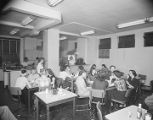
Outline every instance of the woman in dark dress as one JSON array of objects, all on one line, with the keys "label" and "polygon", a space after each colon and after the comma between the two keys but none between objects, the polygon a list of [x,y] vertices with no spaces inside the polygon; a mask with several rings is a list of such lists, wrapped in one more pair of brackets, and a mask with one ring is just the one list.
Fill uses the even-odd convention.
[{"label": "woman in dark dress", "polygon": [[53,86],[51,87],[57,88],[61,86],[62,86],[62,79],[55,76],[54,72],[49,68],[47,69],[46,70],[47,74],[51,81],[51,83]]},{"label": "woman in dark dress", "polygon": [[128,88],[135,89],[137,88],[139,84],[139,80],[136,78],[137,74],[135,70],[129,70],[129,76],[127,82],[128,80],[127,85],[128,83]]},{"label": "woman in dark dress", "polygon": [[128,78],[126,82],[128,87],[127,94],[126,92],[125,98],[126,96],[128,100],[126,101],[128,101],[128,105],[134,104],[135,103],[135,99],[137,94],[136,95],[136,91],[138,91],[140,83],[138,79],[136,78],[137,74],[135,70],[129,70],[129,73]]},{"label": "woman in dark dress", "polygon": [[105,73],[105,72],[101,70],[102,71],[98,71],[97,76],[94,82],[93,83],[92,87],[93,89],[106,90],[106,89],[108,86],[108,82],[104,80],[108,79],[107,78],[107,73]]}]

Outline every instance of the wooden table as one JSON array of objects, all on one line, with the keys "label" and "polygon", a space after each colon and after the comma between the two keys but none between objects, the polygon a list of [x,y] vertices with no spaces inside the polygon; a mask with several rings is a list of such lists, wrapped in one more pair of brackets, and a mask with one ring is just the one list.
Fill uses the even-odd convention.
[{"label": "wooden table", "polygon": [[75,98],[77,95],[73,93],[63,89],[60,90],[62,91],[57,91],[59,92],[55,95],[54,95],[50,92],[46,93],[46,91],[39,92],[35,93],[35,97],[36,95],[35,99],[36,105],[35,103],[36,111],[36,120],[39,120],[39,106],[38,102],[41,101],[46,107],[47,116],[47,120],[50,120],[50,116],[49,113],[50,113],[49,109],[50,107],[58,105],[64,103],[71,101],[73,101],[73,120],[75,117]]},{"label": "wooden table", "polygon": [[[122,109],[109,114],[105,116],[106,120],[137,120],[137,108],[139,107],[132,105],[128,107]],[[147,111],[148,110],[142,109],[142,117],[144,117],[144,115]]]}]

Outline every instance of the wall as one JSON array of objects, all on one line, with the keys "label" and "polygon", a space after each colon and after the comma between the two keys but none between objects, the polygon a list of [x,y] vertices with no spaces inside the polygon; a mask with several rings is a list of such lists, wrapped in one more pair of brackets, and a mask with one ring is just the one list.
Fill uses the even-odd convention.
[{"label": "wall", "polygon": [[61,52],[60,50],[61,54],[60,52],[61,56],[59,57],[66,57],[68,52],[74,50],[75,48],[75,42],[78,42],[75,40],[61,40],[60,42]]},{"label": "wall", "polygon": [[83,58],[85,63],[87,63],[87,58],[86,60],[87,56],[87,40],[88,42],[87,38],[78,38],[77,41],[77,50],[78,56],[77,57],[79,58]]},{"label": "wall", "polygon": [[30,37],[26,37],[25,39],[24,37],[24,57],[28,57],[30,61],[32,61],[36,59],[36,57],[42,57],[42,46],[43,48],[42,44],[42,40],[40,39]]},{"label": "wall", "polygon": [[[87,41],[87,48],[86,59],[88,64],[93,64],[94,62],[98,66],[100,67],[103,63],[107,65],[107,66],[114,65],[120,70],[126,73],[128,73],[129,68],[130,69],[133,69],[137,71],[137,73],[139,73],[147,75],[147,79],[146,84],[149,84],[149,80],[153,80],[153,57],[153,47],[143,47],[143,40],[144,40],[143,36],[144,32],[146,32],[153,31],[153,27],[151,27],[149,28],[136,30],[123,32],[119,33],[102,36],[96,37],[89,37]],[[106,37],[111,37],[111,41],[110,58],[108,59],[99,59],[98,56],[98,51],[99,39],[104,38],[108,38]],[[123,35],[127,35],[129,34],[135,34],[135,48],[122,48],[118,49],[117,47],[118,41],[118,36]],[[84,54],[85,53],[85,51],[82,45],[78,44],[78,46],[80,49],[80,53]],[[79,42],[81,43],[82,42],[83,44],[83,41]],[[82,55],[84,56],[86,55]]]}]

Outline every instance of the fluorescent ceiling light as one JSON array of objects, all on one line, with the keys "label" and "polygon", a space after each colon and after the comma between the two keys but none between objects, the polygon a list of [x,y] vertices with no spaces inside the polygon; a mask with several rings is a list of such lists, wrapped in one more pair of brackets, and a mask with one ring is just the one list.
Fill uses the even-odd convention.
[{"label": "fluorescent ceiling light", "polygon": [[68,38],[64,36],[59,39],[60,40],[64,40]]},{"label": "fluorescent ceiling light", "polygon": [[89,30],[91,31],[87,31],[80,33],[82,36],[86,35],[90,35],[95,33],[95,31],[93,30]]},{"label": "fluorescent ceiling light", "polygon": [[117,28],[123,28],[132,26],[139,25],[147,23],[153,22],[153,17],[149,17],[151,18],[146,18],[134,21],[130,22],[124,23],[117,25]]},{"label": "fluorescent ceiling light", "polygon": [[29,24],[29,23],[33,21],[33,20],[34,19],[29,16],[27,17],[23,20],[21,24],[24,26]]},{"label": "fluorescent ceiling light", "polygon": [[56,6],[58,4],[64,0],[48,0],[48,4],[52,7]]},{"label": "fluorescent ceiling light", "polygon": [[11,32],[10,30],[10,34],[12,35],[16,34],[19,30],[18,28],[14,28]]}]

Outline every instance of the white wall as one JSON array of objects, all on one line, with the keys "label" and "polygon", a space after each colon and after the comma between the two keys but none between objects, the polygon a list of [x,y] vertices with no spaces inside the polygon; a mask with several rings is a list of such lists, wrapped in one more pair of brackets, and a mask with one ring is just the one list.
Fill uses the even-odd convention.
[{"label": "white wall", "polygon": [[30,37],[26,37],[25,39],[24,37],[24,57],[28,57],[30,61],[32,61],[36,59],[36,57],[42,57],[42,50],[37,50],[37,46],[41,46],[42,42],[42,40],[40,39]]},{"label": "white wall", "polygon": [[87,43],[88,39],[86,38],[78,38],[77,41],[77,48],[78,58],[83,58],[85,63],[87,63]]},{"label": "white wall", "polygon": [[75,48],[75,42],[77,42],[77,40],[62,40],[60,43],[61,48],[62,46],[62,51],[60,51],[61,53],[60,52],[61,56],[59,57],[67,57],[67,53],[70,51],[74,50]]},{"label": "white wall", "polygon": [[[94,37],[89,37],[87,41],[87,52],[85,56],[85,50],[83,45],[80,45],[81,43],[85,43],[85,39],[84,41],[78,41],[79,43],[78,42],[79,53],[82,53],[82,56],[87,58],[85,58],[88,64],[93,64],[94,62],[98,66],[100,67],[103,63],[107,65],[109,67],[110,65],[114,65],[120,70],[126,73],[128,73],[129,68],[130,69],[133,69],[137,71],[137,73],[139,73],[147,75],[147,79],[146,84],[148,84],[150,80],[153,80],[153,47],[143,47],[144,40],[143,36],[144,32],[146,32],[153,31],[153,27],[151,27],[149,28],[136,30],[123,32],[104,36]],[[110,58],[108,59],[99,59],[98,57],[98,53],[99,39],[104,38],[108,38],[106,37],[111,37],[111,41]],[[123,35],[128,35],[131,34],[135,34],[135,48],[118,48],[117,44],[118,42],[118,36]]]}]

